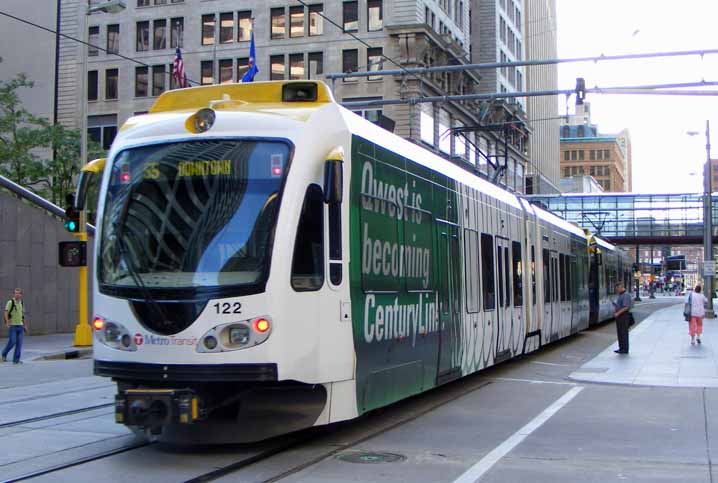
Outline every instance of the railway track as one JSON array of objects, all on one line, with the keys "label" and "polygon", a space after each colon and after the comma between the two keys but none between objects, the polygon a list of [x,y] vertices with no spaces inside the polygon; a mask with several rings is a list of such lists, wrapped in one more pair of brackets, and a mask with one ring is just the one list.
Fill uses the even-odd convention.
[{"label": "railway track", "polygon": [[0,429],[31,423],[42,421],[49,420],[82,413],[104,408],[114,406],[114,402],[112,403],[106,403],[73,410],[64,411],[47,415],[12,421],[0,424]]}]

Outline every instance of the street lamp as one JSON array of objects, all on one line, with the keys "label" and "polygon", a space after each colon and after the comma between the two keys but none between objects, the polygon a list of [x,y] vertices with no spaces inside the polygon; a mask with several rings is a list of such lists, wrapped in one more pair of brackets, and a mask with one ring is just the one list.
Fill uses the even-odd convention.
[{"label": "street lamp", "polygon": [[[82,165],[87,164],[87,98],[87,59],[88,55],[87,44],[83,44],[82,64],[81,75],[81,120],[80,124],[81,128],[81,151],[80,156]],[[83,17],[82,39],[87,35],[87,17],[92,14],[97,12],[104,13],[118,13],[127,8],[124,0],[110,0],[98,2],[92,0],[88,0]]]},{"label": "street lamp", "polygon": [[[704,290],[708,302],[705,315],[706,318],[715,318],[715,314],[713,308],[715,265],[713,258],[712,237],[713,233],[712,206],[712,201],[710,141],[710,129],[709,120],[706,120],[706,149],[707,157],[704,169],[704,229],[703,233],[704,265],[703,273],[704,283]],[[697,131],[691,131],[686,134],[693,136],[699,134]]]}]

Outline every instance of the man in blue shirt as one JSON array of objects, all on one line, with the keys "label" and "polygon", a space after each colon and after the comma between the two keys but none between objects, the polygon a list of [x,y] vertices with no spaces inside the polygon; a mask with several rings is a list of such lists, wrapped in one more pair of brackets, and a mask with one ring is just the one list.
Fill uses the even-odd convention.
[{"label": "man in blue shirt", "polygon": [[629,315],[632,303],[631,297],[622,283],[618,283],[615,287],[618,297],[613,303],[615,309],[614,316],[616,321],[616,325],[618,344],[619,348],[613,352],[620,354],[628,354],[629,350],[629,338],[628,334],[629,322]]}]

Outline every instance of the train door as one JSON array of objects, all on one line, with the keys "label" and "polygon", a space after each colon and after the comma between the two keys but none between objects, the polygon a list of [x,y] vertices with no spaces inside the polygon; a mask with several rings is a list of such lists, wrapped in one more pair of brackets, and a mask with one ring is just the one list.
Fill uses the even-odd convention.
[{"label": "train door", "polygon": [[496,330],[497,328],[496,345],[496,361],[498,362],[511,356],[510,344],[511,340],[513,319],[512,315],[512,282],[510,249],[511,245],[509,240],[501,237],[496,236],[496,253],[498,282],[497,287],[497,294],[498,296]]},{"label": "train door", "polygon": [[460,358],[458,352],[461,347],[459,339],[459,332],[461,301],[460,294],[461,289],[459,276],[462,270],[459,248],[458,230],[456,226],[443,223],[438,223],[439,235],[438,239],[439,249],[437,264],[439,271],[439,313],[440,317],[439,340],[439,354],[437,383],[442,383],[460,376]]},{"label": "train door", "polygon": [[559,294],[558,253],[553,250],[543,249],[543,256],[544,280],[544,321],[543,328],[548,329],[544,339],[549,342],[556,340],[558,336],[560,324]]}]

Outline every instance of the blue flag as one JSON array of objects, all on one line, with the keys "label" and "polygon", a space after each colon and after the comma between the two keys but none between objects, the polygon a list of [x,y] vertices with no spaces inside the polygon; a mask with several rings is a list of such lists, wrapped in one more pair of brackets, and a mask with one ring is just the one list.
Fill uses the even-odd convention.
[{"label": "blue flag", "polygon": [[253,31],[252,29],[251,36],[250,45],[249,62],[248,60],[249,69],[244,75],[241,80],[242,83],[249,82],[253,82],[255,76],[259,71],[259,70],[256,64],[255,44]]}]

